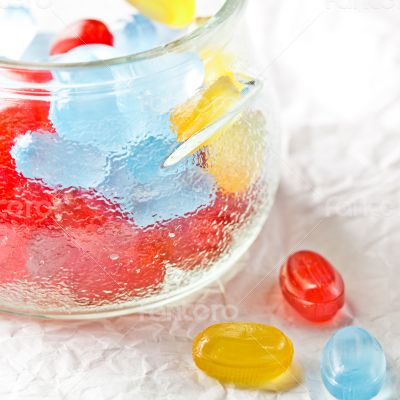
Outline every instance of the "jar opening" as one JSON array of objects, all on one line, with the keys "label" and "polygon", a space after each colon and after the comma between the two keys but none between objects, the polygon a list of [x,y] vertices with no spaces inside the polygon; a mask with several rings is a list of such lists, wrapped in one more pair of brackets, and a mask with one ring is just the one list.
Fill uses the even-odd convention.
[{"label": "jar opening", "polygon": [[247,0],[225,0],[219,11],[208,19],[201,25],[191,32],[183,36],[176,40],[149,50],[125,56],[103,60],[73,63],[49,63],[29,62],[10,60],[0,60],[0,68],[39,71],[51,71],[61,69],[65,69],[99,67],[110,66],[157,58],[170,53],[178,53],[184,51],[189,48],[194,48],[200,45],[219,30],[220,27],[240,13]]}]

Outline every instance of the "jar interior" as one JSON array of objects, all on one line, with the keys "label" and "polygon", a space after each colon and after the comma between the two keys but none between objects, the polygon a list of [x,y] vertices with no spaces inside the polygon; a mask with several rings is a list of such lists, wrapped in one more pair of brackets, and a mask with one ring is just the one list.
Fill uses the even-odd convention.
[{"label": "jar interior", "polygon": [[[0,246],[0,309],[53,316],[117,313],[158,305],[184,295],[216,278],[240,257],[257,235],[271,206],[277,183],[277,127],[271,97],[263,92],[261,81],[247,74],[244,65],[252,62],[241,50],[248,45],[238,22],[241,0],[228,0],[226,5],[237,5],[214,28],[202,31],[203,21],[182,39],[138,56],[71,63],[16,65],[5,61],[0,69]],[[111,24],[132,9],[124,0],[113,2],[113,9],[108,11],[109,1],[86,1],[82,7],[72,7],[68,1],[32,2],[42,27],[54,33],[59,26],[80,18],[101,18]],[[199,0],[198,16],[209,16],[219,11],[225,2]]]}]

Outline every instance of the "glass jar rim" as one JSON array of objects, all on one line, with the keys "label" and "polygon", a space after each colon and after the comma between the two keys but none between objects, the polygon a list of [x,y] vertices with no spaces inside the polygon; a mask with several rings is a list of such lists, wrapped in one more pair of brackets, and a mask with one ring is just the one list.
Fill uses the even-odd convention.
[{"label": "glass jar rim", "polygon": [[160,57],[171,53],[178,52],[189,44],[195,44],[205,36],[217,30],[222,24],[236,15],[244,6],[247,0],[226,0],[218,12],[207,21],[193,31],[175,40],[163,45],[144,51],[124,56],[103,60],[99,60],[87,62],[65,63],[40,63],[9,60],[0,60],[0,68],[41,71],[42,70],[50,71],[60,69],[88,68],[93,67],[115,66],[138,61]]}]

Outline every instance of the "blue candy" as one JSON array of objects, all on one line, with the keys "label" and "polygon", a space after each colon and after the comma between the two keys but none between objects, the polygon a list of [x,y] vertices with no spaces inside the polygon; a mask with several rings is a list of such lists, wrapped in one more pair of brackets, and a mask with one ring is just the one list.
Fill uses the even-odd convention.
[{"label": "blue candy", "polygon": [[[130,86],[134,80],[133,72],[129,67],[119,65],[113,66],[104,64],[97,67],[76,68],[67,71],[63,70],[55,73],[55,78],[67,87],[57,93],[51,105],[50,112],[50,118],[58,134],[67,140],[87,145],[92,145],[107,153],[123,151],[134,140],[138,139],[143,133],[149,118],[140,100]],[[52,58],[58,62],[68,63],[98,61],[119,56],[119,52],[112,47],[104,45],[89,45],[78,47],[65,54]]]},{"label": "blue candy", "polygon": [[75,143],[66,141],[54,134],[38,132],[28,133],[18,138],[11,152],[16,164],[17,171],[27,178],[41,180],[46,186],[53,187],[61,187],[66,188],[71,187],[94,188],[102,182],[107,172],[107,159],[99,150],[92,146],[86,145],[78,145]]},{"label": "blue candy", "polygon": [[86,189],[94,189],[106,198],[119,205],[122,211],[138,225],[145,226],[178,217],[206,206],[215,199],[214,184],[211,176],[202,169],[193,165],[190,160],[166,169],[161,168],[162,161],[177,147],[175,137],[170,130],[168,115],[161,118],[155,118],[148,127],[149,135],[133,144],[123,153],[108,155],[94,146],[70,141],[53,133],[38,132],[28,133],[18,138],[11,152],[16,164],[16,170],[29,179],[39,180],[49,187],[58,188],[80,187]]},{"label": "blue candy", "polygon": [[151,49],[175,40],[186,32],[186,29],[174,29],[153,21],[140,14],[130,15],[128,19],[118,21],[113,27],[114,41],[114,46],[124,55],[130,55]]},{"label": "blue candy", "polygon": [[122,210],[132,217],[137,225],[146,226],[180,216],[206,206],[214,199],[214,183],[211,177],[201,169],[188,162],[172,168],[162,169],[161,164],[177,145],[171,131],[168,136],[150,136],[131,148],[123,158],[117,157],[112,160],[109,175],[99,189],[105,197],[119,204]]},{"label": "blue candy", "polygon": [[129,55],[151,49],[159,45],[160,41],[156,28],[152,22],[141,14],[129,16],[129,19],[119,21],[114,28],[114,46],[124,55]]},{"label": "blue candy", "polygon": [[37,29],[37,24],[28,7],[9,5],[0,9],[0,57],[14,59],[20,59],[36,35]]},{"label": "blue candy", "polygon": [[[172,168],[162,169],[161,164],[177,146],[176,137],[171,131],[168,110],[190,98],[202,84],[204,79],[204,66],[197,55],[190,53],[176,55],[166,55],[159,59],[139,61],[129,64],[76,68],[55,72],[55,78],[63,87],[56,92],[50,110],[50,117],[61,142],[75,145],[77,149],[74,159],[87,149],[93,149],[92,156],[98,158],[81,177],[58,177],[47,171],[48,163],[39,169],[28,162],[18,161],[19,168],[24,174],[33,175],[49,184],[67,186],[74,184],[84,187],[95,187],[97,191],[116,204],[139,225],[146,226],[193,212],[209,204],[214,199],[214,183],[211,177],[202,169],[192,165],[189,161]],[[79,46],[67,53],[53,58],[58,62],[86,62],[106,59],[118,56],[119,52],[112,47],[101,45]],[[79,171],[71,167],[70,175],[78,175]],[[30,172],[28,168],[35,169],[35,173]],[[16,156],[22,158],[20,153],[15,152]],[[87,158],[83,158],[87,162],[91,161]],[[98,173],[103,173],[103,178]]]},{"label": "blue candy", "polygon": [[[92,144],[106,151],[119,151],[143,135],[154,115],[165,114],[194,95],[204,82],[204,65],[195,53],[184,53],[177,55],[166,55],[159,58],[139,61],[122,65],[106,65],[93,68],[74,68],[73,70],[56,72],[55,77],[59,82],[71,87],[51,104],[50,117],[59,135],[86,144]],[[110,46],[100,45],[78,46],[67,53],[53,58],[58,62],[86,62],[106,59],[119,56],[119,52]],[[82,94],[83,89],[87,91],[86,95]],[[81,86],[81,90],[73,86]]]},{"label": "blue candy", "polygon": [[333,335],[324,348],[321,361],[321,374],[324,384],[329,392],[338,399],[343,400],[367,400],[371,399],[378,394],[382,387],[384,382],[386,371],[386,360],[384,352],[378,341],[365,330],[357,327],[347,327],[338,331]]}]

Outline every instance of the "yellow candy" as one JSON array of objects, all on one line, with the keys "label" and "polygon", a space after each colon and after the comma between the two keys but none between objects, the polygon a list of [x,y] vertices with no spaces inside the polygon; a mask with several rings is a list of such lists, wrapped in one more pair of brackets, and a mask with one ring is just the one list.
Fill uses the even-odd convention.
[{"label": "yellow candy", "polygon": [[207,152],[207,169],[209,173],[213,175],[216,182],[221,190],[230,193],[241,193],[246,192],[259,176],[264,164],[265,154],[265,121],[263,115],[258,112],[247,112],[247,114],[242,114],[241,118],[223,128],[222,128],[217,140],[209,144]]},{"label": "yellow candy", "polygon": [[234,74],[232,71],[234,61],[234,57],[231,55],[221,51],[221,50],[209,48],[201,52],[201,57],[204,63],[205,69],[205,77],[206,83],[211,83],[218,79],[219,77],[224,76],[229,76],[234,82]]},{"label": "yellow candy", "polygon": [[[249,112],[238,119],[224,126],[201,146],[208,146],[206,167],[209,173],[213,175],[216,182],[222,191],[229,193],[238,193],[245,192],[255,181],[258,177],[263,165],[265,150],[265,122],[261,113]],[[213,123],[231,109],[240,98],[240,90],[237,83],[231,76],[222,76],[195,98],[180,106],[171,114],[171,124],[179,142],[185,141],[198,132]]]},{"label": "yellow candy", "polygon": [[192,353],[195,364],[208,375],[226,383],[231,383],[241,386],[263,387],[288,370],[292,363],[294,350],[292,343],[288,337],[275,327],[254,323],[233,322],[217,324],[209,327],[194,339]]},{"label": "yellow candy", "polygon": [[[240,92],[232,78],[227,76],[221,77],[212,84],[199,96],[178,107],[171,115],[171,122],[173,130],[176,132],[178,141],[184,141],[222,116],[240,99]],[[205,145],[216,139],[218,135],[214,135]]]},{"label": "yellow candy", "polygon": [[136,7],[141,13],[150,18],[162,23],[175,28],[182,28],[188,25],[194,21],[196,8],[195,0],[126,0]]}]

